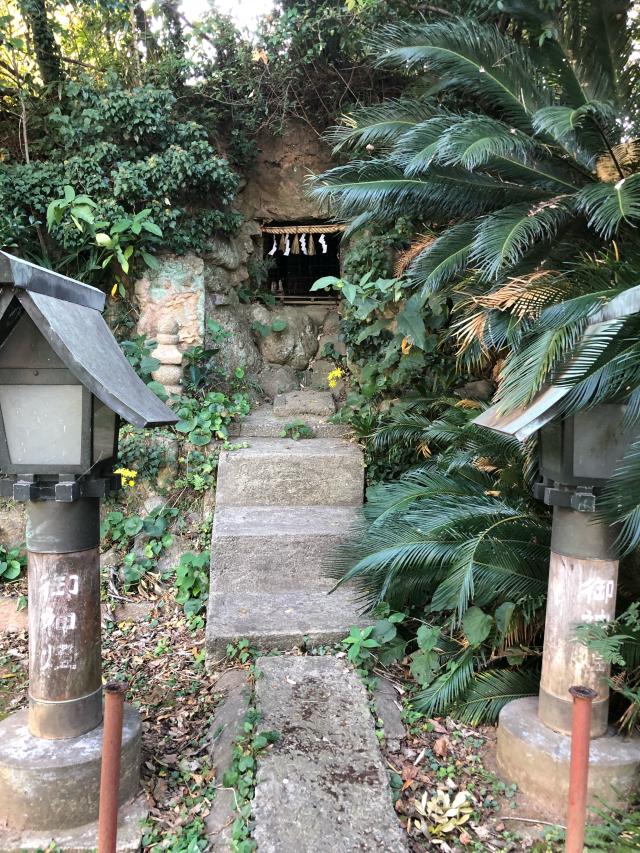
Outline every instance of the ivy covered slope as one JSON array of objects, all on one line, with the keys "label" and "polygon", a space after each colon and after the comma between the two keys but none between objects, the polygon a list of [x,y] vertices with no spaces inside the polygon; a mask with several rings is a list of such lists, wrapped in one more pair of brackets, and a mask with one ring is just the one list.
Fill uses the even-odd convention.
[{"label": "ivy covered slope", "polygon": [[[337,154],[351,159],[317,178],[315,192],[352,230],[394,227],[400,218],[410,222],[415,241],[400,285],[411,314],[421,314],[425,329],[404,332],[415,347],[432,328],[432,300],[449,305],[451,316],[439,333],[439,347],[455,346],[460,369],[482,370],[497,364],[498,398],[506,410],[527,402],[549,380],[571,386],[567,409],[586,408],[612,398],[629,402],[627,423],[636,424],[640,415],[638,315],[606,323],[585,342],[581,335],[589,319],[613,298],[639,284],[640,148],[636,142],[637,67],[629,62],[636,25],[628,2],[553,3],[553,13],[530,11],[500,27],[468,19],[386,27],[370,40],[376,65],[406,74],[408,95],[353,114],[333,134]],[[441,631],[418,704],[427,711],[455,709],[468,719],[493,718],[503,703],[535,688],[543,614],[549,521],[544,510],[530,501],[523,453],[480,435],[466,423],[473,411],[464,400],[446,407],[408,399],[406,395],[376,439],[383,451],[409,443],[417,463],[420,451],[432,457],[394,483],[374,488],[362,531],[343,550],[333,573],[357,579],[368,603],[402,608]],[[637,442],[622,463],[608,494],[606,509],[611,521],[623,521],[620,550],[633,548],[640,540],[640,446]],[[362,335],[376,318],[364,318]]]}]

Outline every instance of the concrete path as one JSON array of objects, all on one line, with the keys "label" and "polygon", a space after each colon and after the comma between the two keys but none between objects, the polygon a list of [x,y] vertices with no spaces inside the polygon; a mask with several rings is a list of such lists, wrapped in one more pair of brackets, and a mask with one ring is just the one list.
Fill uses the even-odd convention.
[{"label": "concrete path", "polygon": [[[248,441],[249,447],[220,454],[212,542],[211,577],[207,625],[207,648],[210,655],[223,656],[228,643],[246,637],[258,650],[287,649],[306,641],[310,647],[336,642],[347,634],[352,624],[359,622],[352,592],[343,589],[327,596],[334,583],[322,575],[322,564],[327,554],[345,536],[363,500],[364,468],[361,448],[339,436],[340,429],[326,421],[336,408],[329,393],[303,391],[277,396],[273,408],[262,407],[244,422],[239,438]],[[323,437],[297,440],[279,437],[285,425],[301,419]]]},{"label": "concrete path", "polygon": [[366,691],[355,671],[336,657],[281,657],[257,659],[256,701],[261,714],[260,729],[280,732],[281,738],[259,760],[253,810],[255,825],[253,836],[260,853],[351,853],[355,851],[381,851],[395,853],[407,851],[406,837],[395,815],[387,773],[376,739]]}]

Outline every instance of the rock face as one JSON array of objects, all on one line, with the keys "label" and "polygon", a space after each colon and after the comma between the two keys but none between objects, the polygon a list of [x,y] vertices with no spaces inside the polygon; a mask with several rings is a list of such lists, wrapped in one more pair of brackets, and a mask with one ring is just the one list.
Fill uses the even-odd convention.
[{"label": "rock face", "polygon": [[182,349],[203,343],[205,319],[204,260],[192,254],[181,256],[165,255],[158,270],[148,270],[144,276],[135,283],[135,292],[140,312],[138,323],[138,332],[149,338],[155,338],[163,318],[172,317],[177,325],[178,342]]},{"label": "rock face", "polygon": [[[159,256],[160,269],[148,272],[134,285],[140,313],[137,332],[155,340],[163,323],[177,326],[177,347],[181,351],[196,345],[209,344],[208,320],[212,320],[230,333],[220,348],[220,360],[228,375],[243,366],[249,380],[271,400],[279,393],[300,387],[307,379],[303,375],[329,342],[339,354],[340,342],[336,335],[339,323],[337,312],[324,305],[266,307],[260,304],[247,305],[245,294],[251,290],[251,267],[263,254],[261,222],[297,222],[314,221],[326,215],[307,195],[305,182],[310,172],[318,173],[330,165],[329,147],[301,122],[292,122],[280,136],[269,135],[259,141],[260,153],[254,168],[246,177],[244,189],[236,201],[236,209],[246,217],[235,235],[212,234],[200,258],[193,254]],[[177,362],[163,362],[158,379],[176,388]],[[256,323],[269,328],[275,319],[286,321],[286,328],[263,335],[256,330]],[[326,388],[326,383],[315,370],[314,387]]]},{"label": "rock face", "polygon": [[260,339],[260,349],[264,361],[272,364],[285,365],[300,371],[306,369],[318,349],[318,327],[310,315],[303,309],[291,306],[285,306],[271,310],[260,304],[252,305],[252,316],[254,321],[269,326],[277,320],[285,322],[287,327],[281,331],[273,331]]},{"label": "rock face", "polygon": [[250,374],[255,375],[259,373],[263,365],[263,360],[251,329],[251,321],[250,306],[240,304],[236,293],[232,291],[225,305],[216,304],[209,293],[206,300],[208,318],[219,324],[230,335],[220,344],[219,359],[227,372],[231,375],[236,368],[242,367]]},{"label": "rock face", "polygon": [[279,394],[295,389],[299,386],[299,380],[297,372],[290,367],[281,365],[265,365],[262,371],[257,374],[256,381],[265,396],[270,399],[274,398]]},{"label": "rock face", "polygon": [[308,197],[306,181],[311,172],[317,173],[331,166],[330,147],[302,122],[291,121],[280,136],[265,135],[258,139],[259,154],[253,170],[247,177],[247,184],[238,200],[240,209],[252,218],[261,218],[282,221],[303,221],[324,215],[316,203]]}]

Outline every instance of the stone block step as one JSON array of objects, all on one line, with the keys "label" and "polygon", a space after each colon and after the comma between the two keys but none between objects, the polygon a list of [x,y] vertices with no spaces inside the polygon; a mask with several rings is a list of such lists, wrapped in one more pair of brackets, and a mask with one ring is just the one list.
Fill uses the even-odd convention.
[{"label": "stone block step", "polygon": [[296,441],[291,439],[258,438],[251,440],[249,448],[222,452],[219,463],[216,496],[216,507],[233,506],[300,505],[356,506],[362,503],[364,484],[364,464],[362,451],[358,446],[338,439],[322,438]]},{"label": "stone block step", "polygon": [[352,853],[356,851],[383,853],[404,853],[409,850],[407,840],[394,811],[387,773],[377,742],[366,690],[354,670],[336,657],[281,656],[258,659],[256,666],[261,675],[255,682],[261,729],[279,731],[280,739],[259,757],[253,812],[255,822],[253,837],[260,853]]},{"label": "stone block step", "polygon": [[301,506],[257,506],[253,507],[218,507],[214,518],[212,542],[211,575],[211,590],[218,592],[235,591],[240,595],[246,590],[271,592],[285,592],[294,587],[327,592],[335,583],[323,575],[323,564],[327,556],[346,535],[359,516],[357,509],[349,507]]},{"label": "stone block step", "polygon": [[264,405],[252,412],[239,426],[233,434],[242,437],[282,437],[283,430],[290,424],[296,421],[302,422],[313,431],[313,437],[319,438],[334,437],[343,437],[349,434],[350,430],[349,425],[328,423],[324,417],[312,415],[289,416],[281,417],[274,414],[272,407]]},{"label": "stone block step", "polygon": [[233,592],[210,592],[209,596],[206,633],[207,653],[215,658],[224,656],[227,644],[246,637],[255,648],[266,651],[277,649],[285,650],[301,644],[307,637],[307,646],[330,645],[344,638],[349,632],[352,625],[371,624],[371,620],[358,615],[359,606],[352,591],[347,589],[340,589],[330,595],[324,592],[295,589],[290,591],[268,594],[245,590]]},{"label": "stone block step", "polygon": [[330,392],[305,389],[276,395],[273,402],[273,411],[276,416],[292,418],[297,417],[313,416],[328,417],[334,414],[336,410],[335,402]]}]

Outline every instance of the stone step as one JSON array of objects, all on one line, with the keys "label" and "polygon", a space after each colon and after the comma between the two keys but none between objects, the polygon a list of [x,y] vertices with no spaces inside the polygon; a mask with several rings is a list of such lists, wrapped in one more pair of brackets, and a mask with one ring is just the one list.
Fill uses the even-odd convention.
[{"label": "stone step", "polygon": [[335,402],[330,392],[307,389],[292,391],[277,395],[273,402],[273,411],[276,416],[290,418],[311,416],[328,417],[332,416],[336,410]]},{"label": "stone step", "polygon": [[352,590],[340,589],[330,595],[322,591],[309,591],[305,589],[293,589],[287,592],[266,593],[240,589],[234,592],[221,592],[211,591],[209,595],[206,633],[208,654],[218,659],[224,655],[228,644],[244,638],[248,639],[253,647],[266,651],[277,649],[284,650],[301,645],[307,637],[306,646],[332,645],[347,636],[352,625],[369,625],[372,620],[358,616],[359,606]]},{"label": "stone step", "polygon": [[252,412],[235,430],[233,434],[242,437],[283,437],[282,433],[287,426],[295,422],[302,422],[313,431],[313,437],[319,438],[334,437],[345,437],[350,433],[349,425],[329,423],[323,417],[312,415],[304,415],[280,417],[275,415],[271,406],[264,405]]},{"label": "stone step", "polygon": [[257,659],[256,670],[261,673],[255,684],[261,729],[278,731],[281,738],[258,758],[257,782],[253,804],[254,829],[252,837],[261,853],[351,853],[356,850],[380,853],[404,853],[409,849],[406,837],[394,812],[387,772],[377,743],[367,693],[358,676],[344,661],[331,656],[317,657],[282,656]]},{"label": "stone step", "polygon": [[216,506],[260,506],[273,505],[286,506],[299,505],[356,506],[362,504],[364,485],[364,464],[362,451],[358,446],[338,439],[322,438],[298,441],[278,438],[254,438],[247,448],[222,452],[219,461],[216,495]]},{"label": "stone step", "polygon": [[349,507],[301,506],[256,506],[252,507],[219,507],[215,514],[213,527],[211,569],[211,590],[218,592],[237,592],[241,594],[246,590],[271,592],[287,592],[291,587],[328,591],[335,583],[323,574],[323,564],[326,557],[346,535],[359,516],[357,509]]}]

